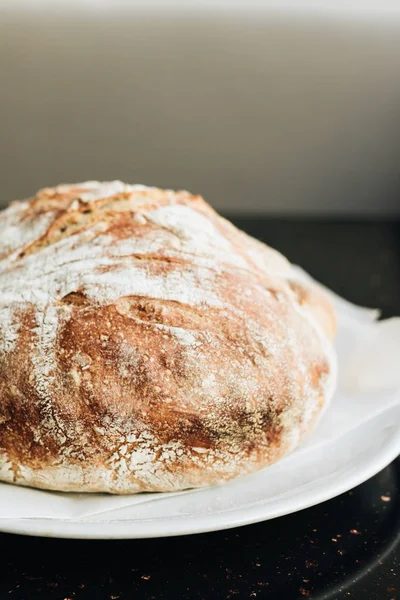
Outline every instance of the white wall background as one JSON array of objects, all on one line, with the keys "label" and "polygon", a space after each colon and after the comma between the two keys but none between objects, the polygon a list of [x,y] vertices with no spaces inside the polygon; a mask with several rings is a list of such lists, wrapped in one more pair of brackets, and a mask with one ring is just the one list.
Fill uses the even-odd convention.
[{"label": "white wall background", "polygon": [[389,215],[400,214],[399,183],[400,121],[400,12],[395,3],[336,3],[325,10],[322,3],[291,3],[293,8],[279,9],[271,3],[200,3],[134,2],[3,2],[0,14],[0,205],[32,193],[38,188],[60,182],[93,179],[116,179],[198,191],[219,209],[230,212]]}]

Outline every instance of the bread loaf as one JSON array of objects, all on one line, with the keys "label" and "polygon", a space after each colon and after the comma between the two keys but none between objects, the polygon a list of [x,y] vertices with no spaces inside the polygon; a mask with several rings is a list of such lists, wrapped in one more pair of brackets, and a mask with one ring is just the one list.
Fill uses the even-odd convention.
[{"label": "bread loaf", "polygon": [[335,360],[331,342],[336,328],[333,308],[320,291],[296,280],[291,264],[276,251],[246,235],[220,216],[198,195],[116,182],[89,182],[43,189],[29,200],[16,202],[0,213],[0,480],[58,491],[129,493],[148,491],[171,491],[218,484],[269,465],[294,449],[312,429],[332,393],[335,376]]}]

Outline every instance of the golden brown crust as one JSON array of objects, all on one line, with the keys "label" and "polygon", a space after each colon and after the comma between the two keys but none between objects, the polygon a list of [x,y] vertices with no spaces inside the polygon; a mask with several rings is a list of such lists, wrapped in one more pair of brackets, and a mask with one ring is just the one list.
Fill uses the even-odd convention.
[{"label": "golden brown crust", "polygon": [[333,354],[328,338],[334,333],[334,315],[329,302],[314,289],[291,281],[291,266],[282,255],[244,234],[216,214],[199,196],[113,182],[108,184],[88,183],[43,190],[27,203],[15,203],[0,215],[0,303],[0,479],[55,490],[123,493],[176,490],[219,483],[268,465],[294,448],[312,428],[331,393],[334,375]]},{"label": "golden brown crust", "polygon": [[301,282],[288,279],[288,283],[290,287],[295,294],[298,301],[299,305],[305,308],[312,313],[314,317],[318,322],[328,337],[332,340],[335,338],[337,327],[336,316],[332,305],[324,293],[314,285],[308,282]]}]

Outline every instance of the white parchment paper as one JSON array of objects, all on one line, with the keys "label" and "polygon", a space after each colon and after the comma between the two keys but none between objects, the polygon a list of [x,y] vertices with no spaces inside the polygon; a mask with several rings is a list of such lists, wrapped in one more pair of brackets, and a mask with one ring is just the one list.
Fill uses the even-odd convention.
[{"label": "white parchment paper", "polygon": [[[310,457],[325,454],[334,456],[341,446],[341,442],[352,430],[355,435],[369,435],[373,428],[373,421],[381,418],[384,413],[400,409],[400,318],[378,321],[379,311],[357,307],[324,288],[334,304],[338,317],[338,335],[335,343],[338,357],[338,387],[330,405],[324,414],[318,426],[305,443],[280,463],[264,470],[266,476],[274,470],[270,496],[288,488],[287,473],[298,473],[298,481],[289,483],[292,487],[304,485],[301,475],[307,463],[307,477],[310,478]],[[143,494],[128,496],[114,496],[102,494],[72,494],[43,491],[0,483],[0,519],[32,519],[39,518],[101,522],[110,520],[135,518],[144,504],[165,502],[170,505],[173,498],[186,496],[188,503],[195,501],[201,491],[196,490],[172,494]],[[263,486],[262,471],[254,477],[243,478],[239,486]],[[312,478],[320,477],[321,462],[316,460]],[[303,271],[295,266],[297,278],[312,279]],[[226,486],[219,486],[223,494],[230,489]]]}]

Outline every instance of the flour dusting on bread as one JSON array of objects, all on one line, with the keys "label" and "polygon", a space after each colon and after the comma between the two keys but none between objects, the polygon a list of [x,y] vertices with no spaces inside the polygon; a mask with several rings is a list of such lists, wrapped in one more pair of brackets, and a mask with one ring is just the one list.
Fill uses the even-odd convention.
[{"label": "flour dusting on bread", "polygon": [[118,182],[89,182],[41,189],[31,200],[15,202],[0,215],[0,479],[47,489],[123,493],[176,490],[217,484],[271,464],[295,448],[312,428],[332,394],[335,375],[335,359],[331,344],[336,321],[328,300],[310,285],[295,282],[290,264],[281,254],[242,232],[220,216],[198,195]]}]

